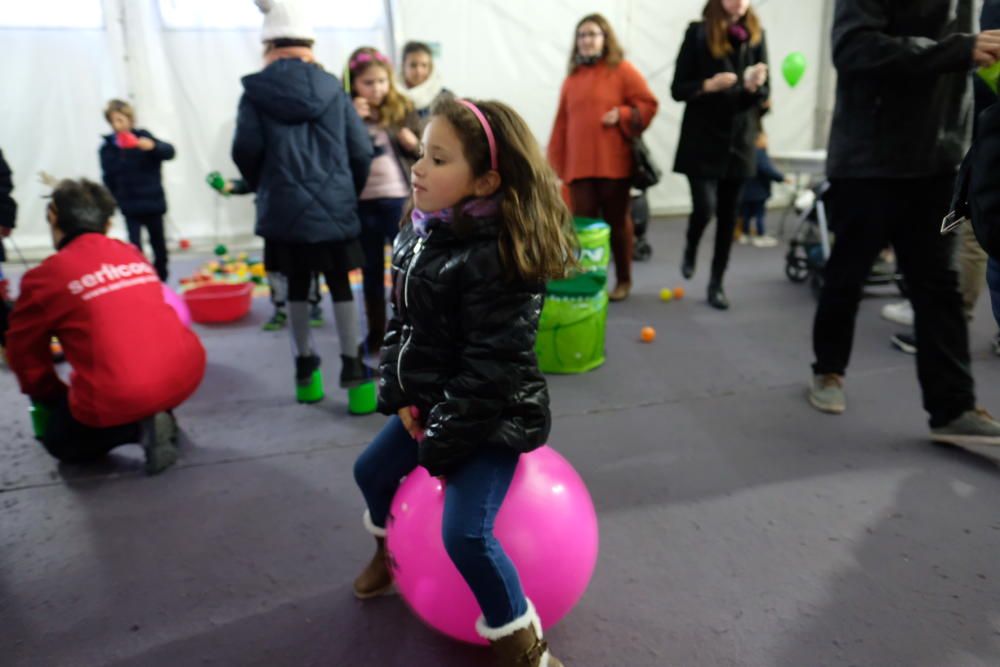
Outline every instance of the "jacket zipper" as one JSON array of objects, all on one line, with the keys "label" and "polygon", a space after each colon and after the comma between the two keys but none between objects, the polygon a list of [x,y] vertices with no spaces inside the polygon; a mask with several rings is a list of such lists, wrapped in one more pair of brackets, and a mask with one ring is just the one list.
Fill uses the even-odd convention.
[{"label": "jacket zipper", "polygon": [[[404,308],[409,309],[408,295],[408,291],[410,276],[416,265],[424,246],[424,239],[420,238],[416,243],[412,259],[407,269],[406,275],[404,279],[403,298]],[[397,360],[397,382],[404,393],[406,392],[402,377],[402,363],[404,355],[411,342],[412,336],[412,326],[410,334],[401,348]]]}]

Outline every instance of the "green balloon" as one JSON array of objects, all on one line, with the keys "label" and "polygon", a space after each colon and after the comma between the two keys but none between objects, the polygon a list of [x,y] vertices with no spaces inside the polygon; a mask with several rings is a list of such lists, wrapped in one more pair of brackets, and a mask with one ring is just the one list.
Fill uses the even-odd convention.
[{"label": "green balloon", "polygon": [[782,64],[782,72],[785,79],[789,86],[793,88],[797,85],[804,75],[807,65],[805,56],[800,52],[792,52],[787,55]]}]

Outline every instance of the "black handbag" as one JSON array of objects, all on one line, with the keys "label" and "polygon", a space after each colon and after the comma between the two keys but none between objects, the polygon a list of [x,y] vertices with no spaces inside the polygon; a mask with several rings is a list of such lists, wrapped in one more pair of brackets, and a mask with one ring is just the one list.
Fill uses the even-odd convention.
[{"label": "black handbag", "polygon": [[628,138],[630,143],[632,156],[632,165],[631,186],[642,191],[654,186],[661,180],[662,171],[656,164],[650,152],[641,135],[642,131],[641,118],[638,108],[633,107],[631,116],[633,135]]}]

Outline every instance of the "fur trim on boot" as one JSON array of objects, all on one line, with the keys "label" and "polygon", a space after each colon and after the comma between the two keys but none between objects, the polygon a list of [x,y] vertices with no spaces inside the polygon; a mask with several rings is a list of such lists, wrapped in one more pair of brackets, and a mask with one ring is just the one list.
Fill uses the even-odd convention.
[{"label": "fur trim on boot", "polygon": [[476,623],[476,630],[479,635],[490,642],[497,667],[564,667],[562,662],[550,654],[547,643],[544,641],[540,619],[532,603],[527,600],[528,610],[524,615],[498,628],[488,626],[484,617],[480,616]]},{"label": "fur trim on boot", "polygon": [[385,538],[387,533],[385,528],[380,528],[373,523],[369,510],[365,510],[363,517],[363,523],[366,530],[373,536],[381,538]]}]

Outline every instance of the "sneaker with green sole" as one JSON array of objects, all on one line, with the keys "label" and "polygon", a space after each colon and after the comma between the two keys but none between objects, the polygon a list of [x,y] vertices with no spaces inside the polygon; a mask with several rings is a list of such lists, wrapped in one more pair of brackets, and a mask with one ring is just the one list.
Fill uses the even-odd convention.
[{"label": "sneaker with green sole", "polygon": [[262,327],[263,330],[268,331],[277,331],[285,328],[287,321],[287,314],[282,309],[276,309],[272,316]]},{"label": "sneaker with green sole", "polygon": [[822,374],[814,375],[808,393],[808,400],[815,409],[828,414],[842,414],[846,408],[846,399],[843,387],[843,376],[836,374]]},{"label": "sneaker with green sole", "polygon": [[324,323],[324,317],[323,310],[320,304],[313,304],[310,309],[309,319],[310,326],[314,328],[322,327]]}]

